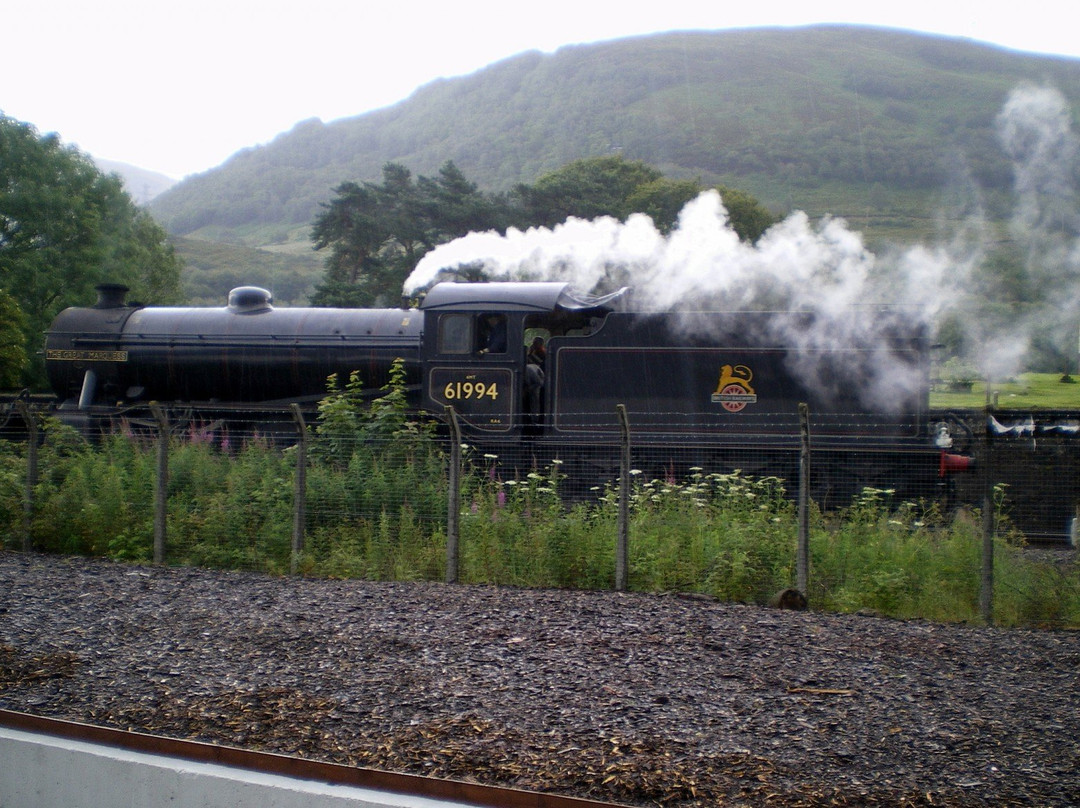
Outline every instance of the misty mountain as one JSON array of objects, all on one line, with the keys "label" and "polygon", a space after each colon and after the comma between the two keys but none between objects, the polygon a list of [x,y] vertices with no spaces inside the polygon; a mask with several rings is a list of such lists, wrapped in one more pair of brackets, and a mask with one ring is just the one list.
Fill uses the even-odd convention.
[{"label": "misty mountain", "polygon": [[1080,60],[1023,54],[970,41],[863,27],[825,26],[805,28],[671,33],[563,48],[552,54],[525,52],[464,77],[432,81],[395,106],[332,122],[305,120],[267,144],[239,152],[220,167],[186,179],[154,199],[150,208],[173,234],[294,253],[310,268],[314,256],[301,253],[314,217],[345,180],[379,180],[386,161],[402,163],[416,175],[432,176],[449,159],[485,191],[506,190],[580,158],[618,152],[656,167],[672,178],[691,178],[748,190],[780,215],[799,208],[812,216],[842,216],[871,240],[909,242],[922,239],[959,195],[976,195],[991,219],[1010,216],[1014,167],[1001,148],[995,123],[1009,94],[1020,85],[1053,86],[1074,105],[1080,100]]},{"label": "misty mountain", "polygon": [[94,157],[94,162],[100,170],[106,173],[114,173],[120,176],[128,193],[137,204],[145,205],[156,197],[176,184],[176,180],[166,175],[123,163]]}]

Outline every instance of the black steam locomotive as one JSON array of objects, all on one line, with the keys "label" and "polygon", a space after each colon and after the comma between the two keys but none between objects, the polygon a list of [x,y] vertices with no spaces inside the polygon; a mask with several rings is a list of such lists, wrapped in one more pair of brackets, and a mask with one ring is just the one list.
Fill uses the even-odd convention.
[{"label": "black steam locomotive", "polygon": [[828,488],[842,498],[866,484],[893,487],[915,496],[930,496],[940,487],[947,462],[937,426],[929,418],[929,346],[922,332],[878,314],[873,334],[846,336],[835,345],[807,339],[821,324],[809,313],[742,312],[648,313],[631,311],[628,289],[601,297],[577,294],[562,282],[443,283],[431,287],[417,308],[371,310],[273,307],[270,293],[254,287],[235,288],[223,308],[146,307],[124,303],[125,287],[101,286],[95,306],[67,309],[56,318],[45,339],[45,361],[60,416],[89,430],[154,401],[205,417],[223,412],[250,413],[296,403],[312,408],[326,393],[327,376],[359,373],[365,390],[374,394],[387,382],[392,361],[403,359],[412,405],[441,419],[452,406],[467,441],[497,450],[502,457],[602,456],[620,437],[619,404],[625,408],[641,463],[696,465],[735,463],[746,472],[793,475],[799,444],[799,403],[808,404],[815,456],[828,459]]}]

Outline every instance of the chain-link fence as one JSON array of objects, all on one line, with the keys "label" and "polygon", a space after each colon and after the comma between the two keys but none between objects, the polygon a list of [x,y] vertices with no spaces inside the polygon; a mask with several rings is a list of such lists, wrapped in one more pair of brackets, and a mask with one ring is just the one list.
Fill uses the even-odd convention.
[{"label": "chain-link fence", "polygon": [[804,589],[815,606],[851,608],[858,597],[887,612],[914,588],[912,568],[936,565],[958,591],[988,615],[994,552],[1031,543],[1068,547],[1080,488],[1079,419],[1067,413],[935,413],[938,445],[893,428],[846,442],[850,424],[758,415],[753,437],[739,446],[697,439],[685,420],[625,413],[583,435],[581,430],[483,441],[461,420],[418,421],[403,412],[302,414],[297,407],[194,418],[190,412],[154,408],[148,417],[112,420],[90,441],[25,403],[17,417],[7,417],[0,488],[4,547],[299,574],[481,582],[513,585],[699,591],[726,599],[763,601],[785,588]]}]

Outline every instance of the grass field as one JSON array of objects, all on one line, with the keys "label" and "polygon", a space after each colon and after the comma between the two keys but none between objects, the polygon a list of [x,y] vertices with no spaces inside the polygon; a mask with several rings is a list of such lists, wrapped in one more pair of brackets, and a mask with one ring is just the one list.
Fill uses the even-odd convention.
[{"label": "grass field", "polygon": [[[1080,377],[1072,377],[1072,382],[1063,382],[1061,373],[1025,373],[1007,381],[990,383],[991,402],[1000,408],[1036,408],[1058,410],[1080,410]],[[947,389],[945,384],[938,385],[932,390],[930,399],[931,407],[937,409],[958,409],[981,408],[987,405],[986,383],[980,380],[973,383],[969,392],[955,392]]]}]

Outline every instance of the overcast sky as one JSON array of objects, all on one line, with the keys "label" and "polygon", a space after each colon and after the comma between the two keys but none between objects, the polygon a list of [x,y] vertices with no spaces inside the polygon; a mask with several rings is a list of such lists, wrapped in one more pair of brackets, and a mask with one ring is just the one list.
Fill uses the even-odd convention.
[{"label": "overcast sky", "polygon": [[535,4],[466,0],[435,2],[364,2],[344,0],[172,0],[18,0],[6,3],[0,18],[0,112],[60,137],[97,157],[124,162],[178,178],[215,167],[239,150],[269,141],[301,120],[316,117],[328,122],[394,104],[435,78],[465,75],[526,50],[554,51],[561,46],[674,30],[705,30],[832,23],[867,24],[961,37],[1023,51],[1080,58],[1080,42],[1067,1],[1029,0],[1022,5],[918,0],[906,3],[830,2],[803,3],[788,11],[784,3],[735,3],[670,0],[640,4],[555,0]]}]

